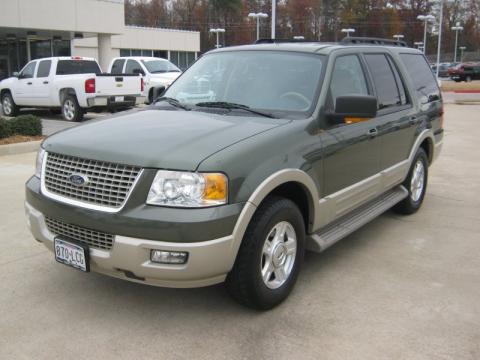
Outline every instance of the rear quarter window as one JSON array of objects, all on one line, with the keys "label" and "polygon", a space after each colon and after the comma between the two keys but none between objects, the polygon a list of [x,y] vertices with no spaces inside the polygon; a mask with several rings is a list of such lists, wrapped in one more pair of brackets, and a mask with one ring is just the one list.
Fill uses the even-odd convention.
[{"label": "rear quarter window", "polygon": [[414,86],[417,98],[419,99],[421,103],[426,103],[433,99],[438,99],[440,95],[440,91],[436,80],[431,69],[423,55],[419,54],[407,54],[405,53],[400,55],[401,60],[405,66],[412,81]]}]

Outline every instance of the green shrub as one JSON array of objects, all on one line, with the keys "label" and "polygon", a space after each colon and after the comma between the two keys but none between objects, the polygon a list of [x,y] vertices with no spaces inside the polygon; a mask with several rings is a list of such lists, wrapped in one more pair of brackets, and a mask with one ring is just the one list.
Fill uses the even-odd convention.
[{"label": "green shrub", "polygon": [[12,132],[10,124],[6,119],[2,118],[0,118],[0,139],[6,138],[12,135]]},{"label": "green shrub", "polygon": [[37,116],[31,115],[22,115],[10,120],[9,123],[11,129],[11,133],[20,135],[33,136],[42,135],[42,125],[41,120]]}]

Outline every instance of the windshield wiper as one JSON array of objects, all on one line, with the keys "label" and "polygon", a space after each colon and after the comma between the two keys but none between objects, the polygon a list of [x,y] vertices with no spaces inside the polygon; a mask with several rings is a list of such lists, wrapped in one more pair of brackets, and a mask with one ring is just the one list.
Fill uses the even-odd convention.
[{"label": "windshield wiper", "polygon": [[162,101],[164,101],[171,105],[175,107],[180,108],[184,110],[189,111],[191,110],[191,108],[181,103],[177,99],[169,97],[160,97],[155,100],[155,103]]},{"label": "windshield wiper", "polygon": [[203,107],[220,108],[232,110],[233,109],[238,109],[243,110],[259,115],[270,118],[276,118],[273,114],[253,109],[246,105],[239,104],[235,103],[218,101],[214,101],[210,102],[200,102],[196,104],[195,105],[199,107]]}]

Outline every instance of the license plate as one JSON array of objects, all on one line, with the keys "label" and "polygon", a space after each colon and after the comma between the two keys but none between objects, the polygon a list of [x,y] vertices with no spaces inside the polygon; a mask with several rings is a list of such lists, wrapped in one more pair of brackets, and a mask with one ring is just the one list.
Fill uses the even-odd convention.
[{"label": "license plate", "polygon": [[115,102],[123,102],[124,100],[124,96],[115,96]]},{"label": "license plate", "polygon": [[55,257],[56,261],[66,265],[85,272],[89,272],[89,253],[88,248],[86,245],[74,243],[73,242],[58,238],[54,238],[54,243]]}]

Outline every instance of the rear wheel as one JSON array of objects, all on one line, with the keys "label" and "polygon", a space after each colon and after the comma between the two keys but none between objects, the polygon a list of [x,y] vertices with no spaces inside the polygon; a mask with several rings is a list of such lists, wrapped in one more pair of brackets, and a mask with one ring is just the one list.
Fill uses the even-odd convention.
[{"label": "rear wheel", "polygon": [[420,208],[423,202],[427,186],[428,174],[428,158],[423,148],[419,148],[417,152],[408,175],[403,185],[408,191],[409,193],[408,197],[403,200],[394,207],[395,211],[402,214],[413,214]]},{"label": "rear wheel", "polygon": [[265,310],[272,308],[279,304],[289,295],[296,281],[303,260],[305,236],[305,229],[303,217],[297,206],[290,200],[279,197],[270,197],[259,207],[246,231],[234,266],[227,278],[227,288],[234,299],[240,303],[249,307]]},{"label": "rear wheel", "polygon": [[67,95],[64,99],[62,105],[62,113],[65,120],[75,122],[83,120],[84,112],[83,110],[80,106],[75,96],[71,95]]},{"label": "rear wheel", "polygon": [[19,112],[19,109],[17,105],[16,105],[10,92],[5,92],[1,99],[2,106],[2,110],[4,115],[14,117],[12,116],[17,116]]}]

